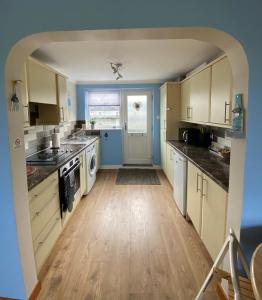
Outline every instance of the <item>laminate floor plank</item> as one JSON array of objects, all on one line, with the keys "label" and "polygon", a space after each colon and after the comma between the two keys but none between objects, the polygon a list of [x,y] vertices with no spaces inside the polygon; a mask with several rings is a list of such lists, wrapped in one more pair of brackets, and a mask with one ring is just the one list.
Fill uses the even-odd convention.
[{"label": "laminate floor plank", "polygon": [[172,190],[164,174],[158,170],[158,174],[161,185],[115,185],[117,170],[102,170],[97,175],[97,180],[91,192],[82,199],[56,244],[39,277],[42,283],[42,289],[39,295],[38,300],[89,300],[93,299],[102,300],[162,300],[167,299],[182,300],[193,299],[204,280],[211,266],[211,259],[192,225],[185,220],[178,210],[173,199]]}]

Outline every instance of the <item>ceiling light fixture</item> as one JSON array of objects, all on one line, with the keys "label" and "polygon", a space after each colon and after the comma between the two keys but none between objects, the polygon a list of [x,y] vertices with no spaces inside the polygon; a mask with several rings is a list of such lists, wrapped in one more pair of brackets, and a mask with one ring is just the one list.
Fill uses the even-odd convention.
[{"label": "ceiling light fixture", "polygon": [[120,63],[112,63],[111,61],[110,66],[111,64],[111,68],[113,72],[113,74],[117,75],[116,76],[116,80],[118,80],[124,77],[120,74],[119,70],[122,66],[122,64]]}]

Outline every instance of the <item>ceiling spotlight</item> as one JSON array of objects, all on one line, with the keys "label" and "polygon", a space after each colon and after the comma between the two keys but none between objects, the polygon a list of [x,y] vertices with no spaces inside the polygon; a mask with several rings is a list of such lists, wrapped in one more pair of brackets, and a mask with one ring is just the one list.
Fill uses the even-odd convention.
[{"label": "ceiling spotlight", "polygon": [[117,75],[116,76],[116,80],[118,80],[124,77],[120,74],[119,70],[122,66],[122,64],[120,63],[112,63],[111,61],[110,65],[113,72],[113,74]]}]

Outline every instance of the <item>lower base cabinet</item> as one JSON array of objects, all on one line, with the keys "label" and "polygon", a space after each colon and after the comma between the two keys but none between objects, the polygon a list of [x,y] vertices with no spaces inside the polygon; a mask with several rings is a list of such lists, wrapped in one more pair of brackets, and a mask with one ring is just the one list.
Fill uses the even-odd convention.
[{"label": "lower base cabinet", "polygon": [[34,242],[35,259],[37,272],[38,273],[40,272],[41,268],[46,260],[52,249],[60,234],[62,230],[60,211],[60,209],[59,209],[50,220]]},{"label": "lower base cabinet", "polygon": [[39,273],[44,263],[51,251],[62,230],[62,226],[61,219],[60,210],[59,189],[58,174],[59,173],[55,172],[34,188],[29,192],[29,208],[30,212],[31,228],[33,243],[37,273]]},{"label": "lower base cabinet", "polygon": [[203,175],[203,181],[202,214],[202,219],[201,238],[209,252],[212,258],[215,259],[221,249],[225,239],[226,224],[227,210],[227,192],[221,188],[221,187],[208,177],[205,175]]},{"label": "lower base cabinet", "polygon": [[187,213],[191,220],[195,228],[199,235],[201,234],[201,230],[202,222],[201,218],[202,212],[202,208],[201,185],[201,181],[202,172],[194,165],[190,162],[188,161],[187,185]]},{"label": "lower base cabinet", "polygon": [[206,247],[213,260],[216,258],[223,244],[225,239],[227,208],[227,200],[228,196],[227,192],[223,189],[215,182],[198,169],[197,167],[190,162],[188,162],[187,200],[187,213]]}]

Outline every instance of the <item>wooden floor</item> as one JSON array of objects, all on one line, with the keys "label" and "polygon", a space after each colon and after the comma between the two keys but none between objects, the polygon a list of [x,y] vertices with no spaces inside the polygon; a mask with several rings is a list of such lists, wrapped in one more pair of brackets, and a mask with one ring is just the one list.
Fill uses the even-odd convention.
[{"label": "wooden floor", "polygon": [[82,200],[57,243],[47,263],[48,271],[42,279],[42,288],[38,299],[88,300],[93,299],[113,300],[138,299],[158,300],[167,299],[193,299],[202,283],[211,265],[211,260],[192,225],[186,222],[177,209],[172,197],[172,191],[164,175],[159,171],[161,185],[144,186],[115,185],[116,171],[103,170],[99,172],[96,183],[91,193]]}]

